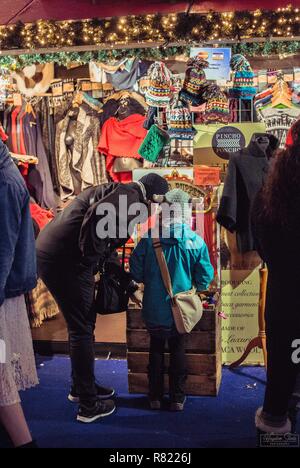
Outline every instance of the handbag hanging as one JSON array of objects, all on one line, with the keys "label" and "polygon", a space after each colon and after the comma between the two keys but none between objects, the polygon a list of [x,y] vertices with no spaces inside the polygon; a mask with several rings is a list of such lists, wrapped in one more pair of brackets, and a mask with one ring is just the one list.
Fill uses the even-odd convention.
[{"label": "handbag hanging", "polygon": [[108,263],[104,263],[103,270],[100,274],[101,278],[96,287],[96,293],[94,305],[96,312],[101,315],[106,315],[125,312],[128,307],[129,297],[133,292],[130,274],[125,271],[125,245],[123,248],[122,265],[113,263],[110,267]]},{"label": "handbag hanging", "polygon": [[156,125],[152,125],[140,147],[138,151],[141,157],[151,162],[156,162],[162,150],[169,140],[169,136],[168,133]]},{"label": "handbag hanging", "polygon": [[201,300],[195,288],[188,291],[178,293],[174,295],[173,292],[172,282],[164,253],[161,244],[160,239],[153,239],[153,246],[160,269],[164,285],[171,300],[171,305],[176,328],[179,334],[185,334],[190,333],[202,317],[203,312],[203,308]]}]

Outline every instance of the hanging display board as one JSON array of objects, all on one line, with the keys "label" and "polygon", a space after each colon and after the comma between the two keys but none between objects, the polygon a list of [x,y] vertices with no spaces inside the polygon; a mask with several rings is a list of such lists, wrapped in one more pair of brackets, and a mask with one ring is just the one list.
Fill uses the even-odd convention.
[{"label": "hanging display board", "polygon": [[264,123],[242,123],[226,125],[219,124],[199,125],[194,125],[197,132],[194,141],[194,165],[207,164],[221,164],[228,161],[230,156],[239,152],[248,145],[254,133],[265,133],[266,127]]}]

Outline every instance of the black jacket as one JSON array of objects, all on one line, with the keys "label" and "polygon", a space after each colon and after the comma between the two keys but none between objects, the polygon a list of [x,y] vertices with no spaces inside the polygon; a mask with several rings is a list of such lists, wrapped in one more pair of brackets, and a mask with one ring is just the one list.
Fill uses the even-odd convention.
[{"label": "black jacket", "polygon": [[[230,158],[222,196],[217,216],[217,222],[231,232],[236,232],[237,236],[237,244],[240,252],[244,253],[250,251],[255,250],[254,242],[251,228],[250,215],[253,200],[263,184],[269,168],[271,156],[278,145],[278,139],[272,135],[264,134],[254,134],[248,147]],[[268,137],[269,141],[269,147],[265,152],[259,141],[260,137]]]},{"label": "black jacket", "polygon": [[[130,237],[132,233],[128,232],[128,227],[134,216],[129,214],[126,210],[120,210],[120,195],[126,195],[128,207],[134,203],[145,203],[142,192],[138,184],[134,183],[128,184],[109,183],[96,187],[89,188],[83,192],[51,222],[43,229],[39,235],[36,243],[38,254],[54,260],[60,260],[65,258],[67,260],[88,265],[93,264],[99,264],[117,248],[125,244]],[[114,206],[116,214],[116,235],[112,237],[100,238],[97,235],[96,228],[98,223],[107,213],[101,215],[97,214],[97,209],[101,203],[109,203]],[[121,222],[127,223],[127,232],[125,236],[120,239],[118,228]]]}]

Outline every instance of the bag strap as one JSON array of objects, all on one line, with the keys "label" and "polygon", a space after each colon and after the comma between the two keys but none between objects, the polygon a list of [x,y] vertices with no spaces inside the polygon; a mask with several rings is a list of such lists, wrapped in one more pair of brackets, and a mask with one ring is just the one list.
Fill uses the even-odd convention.
[{"label": "bag strap", "polygon": [[172,282],[169,271],[164,253],[162,247],[161,243],[159,238],[153,238],[153,241],[152,239],[154,249],[161,273],[165,288],[166,288],[167,292],[171,299],[174,297],[173,292]]},{"label": "bag strap", "polygon": [[124,272],[125,270],[125,264],[126,248],[126,244],[124,244],[122,252],[122,265]]}]

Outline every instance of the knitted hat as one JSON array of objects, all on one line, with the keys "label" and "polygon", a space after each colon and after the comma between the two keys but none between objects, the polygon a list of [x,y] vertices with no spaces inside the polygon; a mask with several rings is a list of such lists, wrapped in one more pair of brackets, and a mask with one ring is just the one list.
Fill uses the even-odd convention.
[{"label": "knitted hat", "polygon": [[146,196],[148,200],[153,200],[153,196],[154,194],[159,195],[165,195],[168,191],[169,189],[167,181],[162,177],[157,174],[153,173],[149,173],[141,178],[139,181],[140,182],[144,185],[146,192]]},{"label": "knitted hat", "polygon": [[203,119],[205,123],[221,123],[228,124],[230,116],[229,107],[229,101],[225,94],[220,87],[214,84],[210,84],[206,91],[205,90],[204,96],[207,100],[206,107]]},{"label": "knitted hat", "polygon": [[250,99],[256,94],[257,90],[254,86],[254,73],[251,67],[249,62],[243,55],[239,54],[234,54],[231,60],[230,65],[234,73],[233,84],[233,88],[230,89],[230,97],[237,98]]},{"label": "knitted hat", "polygon": [[153,107],[167,107],[170,101],[171,95],[172,73],[166,66],[163,62],[154,62],[150,67],[148,72],[149,76],[149,86],[146,92],[146,100],[147,104]]},{"label": "knitted hat", "polygon": [[183,102],[197,106],[203,103],[201,96],[204,89],[207,84],[206,77],[204,69],[208,67],[208,62],[199,57],[191,58],[187,63],[187,68],[184,83],[181,91],[180,92],[180,98]]},{"label": "knitted hat", "polygon": [[171,139],[192,140],[196,134],[196,130],[193,128],[191,115],[188,109],[179,101],[172,107],[168,110],[166,115],[167,119],[168,127],[168,133]]},{"label": "knitted hat", "polygon": [[167,193],[165,197],[166,201],[170,204],[176,204],[175,217],[174,221],[180,221],[183,223],[190,224],[191,220],[192,212],[192,207],[190,201],[190,197],[188,193],[180,189],[173,189]]}]

